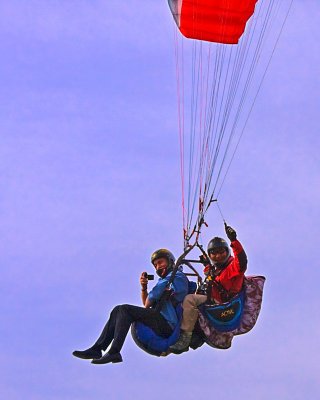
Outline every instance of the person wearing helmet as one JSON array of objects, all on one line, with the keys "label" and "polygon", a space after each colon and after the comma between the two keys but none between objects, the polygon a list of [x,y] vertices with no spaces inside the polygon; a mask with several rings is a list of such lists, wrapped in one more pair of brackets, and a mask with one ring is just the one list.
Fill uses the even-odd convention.
[{"label": "person wearing helmet", "polygon": [[[171,285],[173,292],[170,298],[165,298],[160,303],[160,310],[155,309],[163,294],[168,288],[169,280],[175,264],[175,258],[169,250],[165,249],[159,249],[152,254],[151,261],[160,279],[149,293],[148,290],[148,276],[146,272],[142,272],[140,277],[141,291],[141,299],[144,307],[126,304],[117,306],[113,309],[107,322],[101,334],[95,343],[91,347],[86,350],[73,352],[73,356],[84,359],[91,359],[93,364],[117,363],[122,361],[121,350],[130,327],[133,322],[139,321],[153,329],[155,333],[164,337],[169,337],[178,322],[178,319],[175,308],[177,303],[181,303],[188,292],[188,281],[185,275],[181,271],[177,271]],[[106,350],[110,346],[106,354],[102,356],[102,351]]]},{"label": "person wearing helmet", "polygon": [[205,266],[204,273],[206,277],[205,282],[206,292],[202,294],[190,294],[186,296],[183,302],[183,317],[181,327],[181,333],[179,339],[174,345],[170,347],[170,351],[174,353],[181,353],[188,350],[194,327],[198,318],[198,306],[204,303],[208,300],[217,303],[227,302],[233,297],[241,291],[244,278],[244,274],[247,268],[247,256],[241,244],[237,239],[237,235],[235,230],[225,223],[225,229],[227,236],[231,242],[231,246],[233,253],[232,257],[230,248],[228,244],[223,238],[215,237],[209,242],[207,250],[210,260],[200,257]]}]

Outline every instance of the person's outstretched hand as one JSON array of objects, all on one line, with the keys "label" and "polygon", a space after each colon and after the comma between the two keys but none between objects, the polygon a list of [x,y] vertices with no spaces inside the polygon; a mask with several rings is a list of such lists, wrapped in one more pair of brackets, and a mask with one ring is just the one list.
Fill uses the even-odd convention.
[{"label": "person's outstretched hand", "polygon": [[235,230],[232,227],[228,226],[225,222],[224,226],[225,224],[225,231],[227,235],[227,236],[231,242],[236,240],[237,238],[237,234]]}]

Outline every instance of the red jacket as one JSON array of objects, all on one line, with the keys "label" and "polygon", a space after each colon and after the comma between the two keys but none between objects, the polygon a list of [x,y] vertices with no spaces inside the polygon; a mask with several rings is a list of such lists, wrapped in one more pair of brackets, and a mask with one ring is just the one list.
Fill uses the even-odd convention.
[{"label": "red jacket", "polygon": [[[238,240],[234,240],[236,241],[231,242],[231,247],[233,251],[234,256],[230,256],[226,262],[224,267],[220,271],[219,275],[214,279],[211,290],[211,298],[220,303],[226,301],[231,297],[236,294],[240,292],[243,284],[244,274],[247,268],[247,257],[245,252],[241,244]],[[211,266],[207,265],[204,270],[205,275],[209,276],[210,268]],[[219,287],[221,284],[226,293],[222,290],[219,291]],[[218,284],[214,283],[218,281]]]}]

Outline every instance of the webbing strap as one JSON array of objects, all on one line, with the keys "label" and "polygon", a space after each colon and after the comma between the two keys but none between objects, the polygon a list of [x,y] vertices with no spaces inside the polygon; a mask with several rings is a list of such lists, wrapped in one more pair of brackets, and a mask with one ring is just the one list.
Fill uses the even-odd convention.
[{"label": "webbing strap", "polygon": [[173,282],[180,265],[182,264],[184,259],[188,253],[192,250],[195,245],[193,245],[183,252],[177,260],[173,268],[170,278],[164,291],[158,301],[155,308],[156,312],[160,313],[162,307],[165,301],[167,301],[170,297],[172,292],[168,290],[168,289]]}]

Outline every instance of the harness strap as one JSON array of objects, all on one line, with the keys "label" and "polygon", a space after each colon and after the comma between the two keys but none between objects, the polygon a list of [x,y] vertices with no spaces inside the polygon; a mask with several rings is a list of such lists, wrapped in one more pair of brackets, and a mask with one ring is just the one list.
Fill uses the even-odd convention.
[{"label": "harness strap", "polygon": [[[183,262],[184,259],[187,255],[193,248],[195,244],[185,250],[180,256],[177,260],[173,268],[170,278],[164,291],[156,304],[155,309],[156,312],[160,313],[162,307],[165,301],[169,300],[171,295],[172,295],[172,291],[168,289],[173,282],[174,280],[179,267]],[[177,304],[179,303],[178,301]]]},{"label": "harness strap", "polygon": [[213,282],[217,288],[223,302],[229,301],[233,296],[231,292],[227,291],[221,283],[215,280]]},{"label": "harness strap", "polygon": [[230,292],[224,288],[224,286],[218,281],[216,279],[222,272],[224,270],[219,271],[211,269],[210,270],[211,275],[213,279],[214,280],[210,280],[207,289],[207,300],[209,303],[212,299],[211,295],[212,291],[212,286],[215,285],[220,295],[223,302],[229,301],[233,296],[232,292]]}]

